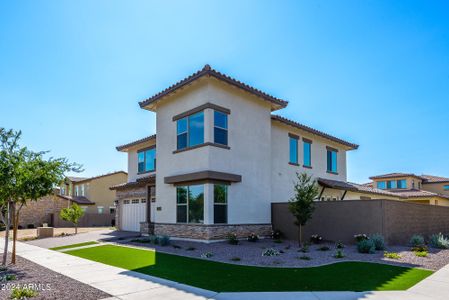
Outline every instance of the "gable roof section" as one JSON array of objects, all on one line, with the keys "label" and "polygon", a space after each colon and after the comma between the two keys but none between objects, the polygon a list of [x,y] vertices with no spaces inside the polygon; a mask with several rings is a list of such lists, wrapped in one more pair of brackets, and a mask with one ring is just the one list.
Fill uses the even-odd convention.
[{"label": "gable roof section", "polygon": [[211,68],[207,63],[202,69],[198,71],[178,82],[174,84],[162,91],[139,103],[140,107],[144,109],[148,109],[147,106],[156,102],[162,98],[191,83],[205,76],[212,77],[227,83],[243,90],[263,99],[263,100],[273,103],[273,110],[275,110],[286,107],[288,103],[287,101],[277,98],[266,93],[229,76],[219,72]]},{"label": "gable roof section", "polygon": [[430,175],[421,175],[421,177],[425,179],[423,183],[425,184],[428,183],[444,183],[449,182],[449,178],[445,177],[436,176]]},{"label": "gable roof section", "polygon": [[129,148],[133,146],[150,141],[154,139],[156,139],[156,134],[154,134],[149,136],[132,142],[122,145],[116,147],[117,151],[127,151],[128,149]]},{"label": "gable roof section", "polygon": [[116,171],[114,172],[113,172],[96,176],[88,178],[81,180],[80,180],[74,183],[76,183],[85,182],[97,179],[104,177],[110,176],[122,173],[126,175],[127,175],[127,172],[123,171]]},{"label": "gable roof section", "polygon": [[381,195],[394,197],[401,198],[401,196],[394,193],[379,189],[364,185],[357,184],[349,182],[340,181],[322,178],[318,178],[317,180],[320,185],[327,188],[339,189],[348,191],[366,193]]},{"label": "gable roof section", "polygon": [[352,143],[346,141],[333,136],[318,130],[312,128],[292,120],[282,117],[278,115],[271,115],[271,119],[302,130],[329,140],[330,140],[339,144],[344,145],[350,148],[351,150],[358,149],[359,145]]}]

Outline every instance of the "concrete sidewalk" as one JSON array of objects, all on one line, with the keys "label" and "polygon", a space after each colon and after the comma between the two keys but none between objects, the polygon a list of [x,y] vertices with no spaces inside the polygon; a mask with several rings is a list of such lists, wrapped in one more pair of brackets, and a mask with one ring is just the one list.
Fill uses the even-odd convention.
[{"label": "concrete sidewalk", "polygon": [[[441,299],[448,299],[449,291],[449,267],[447,266],[407,291],[375,292],[294,292],[218,293],[155,277],[115,267],[31,245],[18,242],[17,247],[17,254],[29,260],[81,282],[88,284],[113,296],[111,299],[157,299],[188,300],[192,299],[239,300],[264,300],[279,299],[288,300],[299,299],[304,300],[365,299],[370,300],[389,299],[393,300],[411,299],[418,300]],[[0,245],[3,245],[2,239],[0,239]]]}]

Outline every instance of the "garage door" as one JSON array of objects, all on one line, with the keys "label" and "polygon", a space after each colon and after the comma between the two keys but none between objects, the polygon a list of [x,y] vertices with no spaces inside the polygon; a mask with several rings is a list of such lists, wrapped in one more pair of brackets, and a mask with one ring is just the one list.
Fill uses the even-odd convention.
[{"label": "garage door", "polygon": [[122,223],[121,228],[122,230],[127,231],[140,232],[140,222],[146,222],[146,199],[133,199],[131,200],[123,200],[123,204],[121,208],[121,219]]}]

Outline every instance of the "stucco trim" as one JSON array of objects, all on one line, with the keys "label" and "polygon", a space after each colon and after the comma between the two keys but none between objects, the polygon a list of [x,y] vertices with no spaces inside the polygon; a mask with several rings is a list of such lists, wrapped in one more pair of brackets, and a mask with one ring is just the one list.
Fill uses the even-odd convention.
[{"label": "stucco trim", "polygon": [[231,113],[230,109],[211,103],[208,102],[199,106],[182,113],[173,116],[173,121],[175,121],[191,115],[204,110],[207,109],[211,109],[222,112],[222,113],[229,114]]},{"label": "stucco trim", "polygon": [[232,149],[228,146],[216,143],[208,142],[201,144],[190,147],[186,147],[186,148],[174,150],[172,153],[174,154],[178,153],[195,149],[207,146],[211,146],[220,148],[230,150],[228,149]]},{"label": "stucco trim", "polygon": [[208,180],[228,182],[241,182],[243,176],[234,174],[215,171],[207,170],[206,171],[202,171],[184,174],[180,175],[168,176],[164,178],[164,183],[169,184],[174,184],[190,182],[194,182]]}]

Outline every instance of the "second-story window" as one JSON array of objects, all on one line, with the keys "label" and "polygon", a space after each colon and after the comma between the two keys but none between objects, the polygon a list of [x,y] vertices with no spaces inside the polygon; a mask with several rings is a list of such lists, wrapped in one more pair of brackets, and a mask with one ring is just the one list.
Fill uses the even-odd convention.
[{"label": "second-story window", "polygon": [[214,143],[215,143],[228,146],[228,125],[227,114],[218,111],[214,111]]},{"label": "second-story window", "polygon": [[404,179],[400,180],[397,180],[397,188],[400,189],[406,189],[407,185],[406,180]]},{"label": "second-story window", "polygon": [[184,118],[177,120],[177,148],[178,150],[197,145],[204,144],[204,112],[202,111]]},{"label": "second-story window", "polygon": [[306,167],[311,168],[311,149],[312,141],[307,139],[303,139],[303,166]]},{"label": "second-story window", "polygon": [[380,189],[386,189],[386,182],[384,181],[380,181],[378,182],[377,183],[377,188]]},{"label": "second-story window", "polygon": [[332,173],[337,173],[337,150],[329,147],[327,147],[327,172]]},{"label": "second-story window", "polygon": [[397,181],[395,180],[390,180],[388,181],[387,182],[387,189],[396,189],[397,187]]},{"label": "second-story window", "polygon": [[297,165],[298,163],[298,137],[293,135],[289,135],[289,163]]},{"label": "second-story window", "polygon": [[139,151],[138,152],[138,173],[142,173],[155,171],[156,165],[156,148],[150,148],[152,149],[147,149]]},{"label": "second-story window", "polygon": [[85,196],[85,187],[83,183],[80,187],[80,196]]},{"label": "second-story window", "polygon": [[443,188],[443,190],[448,191],[449,191],[449,185],[444,185]]}]

